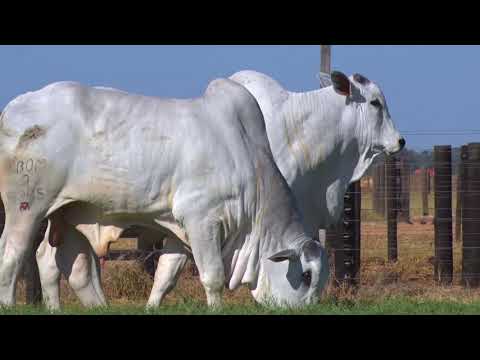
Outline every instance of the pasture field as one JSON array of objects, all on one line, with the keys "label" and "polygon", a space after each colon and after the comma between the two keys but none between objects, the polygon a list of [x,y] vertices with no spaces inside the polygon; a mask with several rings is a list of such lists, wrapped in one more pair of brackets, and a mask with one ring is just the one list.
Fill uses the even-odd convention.
[{"label": "pasture field", "polygon": [[305,307],[301,310],[287,309],[283,310],[264,307],[257,305],[227,305],[218,310],[208,309],[204,303],[193,302],[171,305],[164,305],[153,311],[146,311],[142,305],[115,305],[102,309],[86,309],[76,305],[68,305],[60,312],[51,313],[43,309],[30,306],[17,306],[16,308],[0,310],[0,315],[122,315],[251,315],[283,315],[287,316],[294,315],[476,315],[480,314],[480,301],[468,304],[442,301],[413,301],[407,298],[392,298],[381,302],[354,302],[344,301],[336,302],[325,300],[319,304]]},{"label": "pasture field", "polygon": [[[198,277],[192,275],[190,264],[186,267],[176,288],[166,297],[164,305],[155,311],[147,312],[143,308],[151,288],[153,282],[137,263],[128,261],[118,262],[107,262],[102,279],[111,307],[105,309],[89,310],[81,307],[78,301],[66,283],[62,280],[62,299],[64,310],[59,314],[114,315],[118,314],[135,315],[147,314],[158,315],[214,315],[219,314],[234,315],[319,315],[416,314],[480,314],[480,290],[462,288],[457,276],[452,286],[437,285],[433,280],[433,265],[431,261],[433,254],[433,226],[430,222],[424,225],[417,222],[413,224],[399,224],[399,261],[395,264],[386,263],[385,224],[365,222],[362,227],[363,232],[361,285],[356,291],[331,287],[327,289],[321,303],[301,310],[285,310],[271,309],[255,304],[247,288],[243,287],[233,292],[226,290],[224,294],[225,307],[218,311],[212,311],[207,308],[205,296]],[[20,304],[16,309],[1,309],[0,314],[49,314],[45,310]],[[460,274],[460,246],[455,243],[455,273]],[[20,303],[24,300],[23,283],[18,288]],[[128,240],[120,245],[126,247]]]},{"label": "pasture field", "polygon": [[[82,308],[66,282],[62,279],[61,296],[65,314],[242,314],[252,314],[256,315],[269,314],[480,314],[480,289],[465,289],[460,284],[462,244],[454,241],[454,280],[452,286],[444,286],[436,284],[433,278],[434,244],[434,231],[431,217],[421,218],[418,210],[421,199],[418,193],[411,193],[412,223],[398,223],[398,263],[387,263],[387,227],[385,221],[371,211],[371,201],[370,194],[366,193],[362,195],[362,238],[361,255],[362,263],[359,288],[355,290],[330,287],[326,289],[321,303],[301,310],[286,310],[270,309],[256,305],[247,288],[243,287],[233,292],[225,289],[224,296],[225,305],[221,310],[213,312],[206,307],[206,298],[198,277],[192,275],[191,264],[187,265],[176,287],[166,298],[163,306],[152,312],[145,312],[144,307],[153,283],[149,275],[144,272],[139,264],[133,261],[111,261],[106,263],[102,276],[105,292],[112,307],[104,309],[90,310]],[[19,307],[1,310],[0,314],[48,314],[45,310],[23,305],[25,297],[23,284],[21,281],[17,290]],[[136,239],[123,239],[112,248],[132,248],[136,246]],[[429,205],[433,208],[433,196],[429,200]]]}]

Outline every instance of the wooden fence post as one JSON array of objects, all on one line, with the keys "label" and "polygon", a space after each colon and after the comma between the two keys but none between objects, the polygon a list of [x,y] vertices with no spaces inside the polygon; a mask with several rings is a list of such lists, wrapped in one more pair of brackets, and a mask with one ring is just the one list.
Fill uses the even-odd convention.
[{"label": "wooden fence post", "polygon": [[385,218],[385,205],[386,201],[385,180],[385,164],[384,160],[377,162],[374,168],[374,181],[372,195],[373,196],[372,203],[375,213],[382,216],[382,218]]},{"label": "wooden fence post", "polygon": [[388,237],[388,261],[392,262],[396,262],[398,258],[397,231],[397,218],[399,203],[399,198],[398,194],[400,178],[398,160],[395,156],[388,156],[386,162],[386,176],[387,208],[387,215]]},{"label": "wooden fence post", "polygon": [[465,188],[465,179],[464,175],[465,169],[465,165],[464,161],[467,156],[467,146],[463,145],[461,148],[460,158],[460,162],[458,167],[457,180],[456,208],[455,225],[455,241],[460,242],[462,238],[462,224],[464,196]]},{"label": "wooden fence post", "polygon": [[429,203],[428,198],[429,194],[430,182],[429,170],[427,168],[423,168],[422,171],[422,184],[421,188],[422,194],[422,200],[423,216],[425,217],[429,215]]},{"label": "wooden fence post", "polygon": [[378,164],[375,164],[372,168],[372,187],[371,191],[372,201],[372,211],[373,211],[377,214],[378,214],[379,208],[379,202],[378,200],[379,196],[378,183],[379,181]]},{"label": "wooden fence post", "polygon": [[400,208],[399,221],[410,222],[410,167],[407,161],[403,158],[400,163],[400,177],[401,181],[400,188]]},{"label": "wooden fence post", "polygon": [[464,182],[465,186],[465,194],[464,198],[462,222],[463,234],[463,241],[462,248],[463,252],[462,267],[462,278],[464,286],[473,287],[478,287],[480,284],[480,235],[480,197],[480,143],[470,143],[468,146],[467,159],[464,160],[465,166]]},{"label": "wooden fence post", "polygon": [[451,146],[434,146],[434,168],[435,174],[434,178],[435,220],[434,224],[435,234],[435,258],[434,275],[436,280],[445,284],[451,284],[453,275],[452,227],[452,179],[451,156]]}]

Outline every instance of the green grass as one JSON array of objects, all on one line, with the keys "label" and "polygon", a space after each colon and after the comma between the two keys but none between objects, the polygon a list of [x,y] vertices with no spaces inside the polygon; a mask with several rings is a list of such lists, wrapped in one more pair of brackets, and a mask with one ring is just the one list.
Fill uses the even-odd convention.
[{"label": "green grass", "polygon": [[[117,305],[101,309],[89,309],[73,306],[68,306],[53,315],[182,315],[430,315],[441,314],[445,315],[464,314],[480,314],[480,301],[466,304],[462,303],[426,301],[414,301],[407,298],[392,298],[379,303],[373,302],[360,302],[356,303],[346,302],[335,303],[330,301],[307,307],[301,310],[268,308],[260,306],[245,306],[237,305],[225,306],[220,310],[210,310],[203,303],[191,302],[175,305],[163,306],[153,311],[146,311],[143,306]],[[44,309],[30,306],[16,306],[18,307],[0,309],[0,315],[46,315],[51,314]]]}]

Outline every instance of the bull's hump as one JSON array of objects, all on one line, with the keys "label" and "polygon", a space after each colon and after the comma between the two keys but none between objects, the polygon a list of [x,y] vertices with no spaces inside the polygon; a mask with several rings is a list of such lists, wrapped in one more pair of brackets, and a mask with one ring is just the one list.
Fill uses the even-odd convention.
[{"label": "bull's hump", "polygon": [[[255,98],[244,86],[229,79],[216,79],[209,84],[205,92],[205,97],[212,100],[212,102],[207,101],[210,107],[218,109],[227,113],[235,112],[240,113],[247,109],[258,108],[258,104]],[[263,123],[261,112],[259,112],[259,120]],[[237,120],[237,116],[231,118]],[[247,119],[252,120],[255,124],[255,119]]]},{"label": "bull's hump", "polygon": [[256,71],[250,70],[243,70],[232,75],[230,78],[231,79],[242,84],[247,84],[253,82],[262,82],[269,85],[273,88],[283,89],[283,86],[279,82],[267,75]]},{"label": "bull's hump", "polygon": [[237,73],[231,76],[231,79],[243,85],[256,99],[260,106],[267,123],[271,121],[275,117],[276,109],[280,109],[290,96],[290,92],[283,87],[282,85],[272,78],[267,75],[254,71],[246,70]]},{"label": "bull's hump", "polygon": [[246,89],[242,86],[235,82],[229,79],[224,78],[220,78],[214,80],[209,83],[205,91],[205,96],[215,96],[219,94],[226,93],[224,94],[232,93],[238,95],[243,95],[248,97],[250,95]]}]

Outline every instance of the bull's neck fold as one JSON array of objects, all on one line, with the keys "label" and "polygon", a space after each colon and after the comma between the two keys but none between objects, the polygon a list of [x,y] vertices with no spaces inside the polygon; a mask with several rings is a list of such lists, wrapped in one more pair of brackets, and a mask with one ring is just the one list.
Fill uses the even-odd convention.
[{"label": "bull's neck fold", "polygon": [[[247,217],[249,222],[246,232],[242,234],[231,233],[231,239],[226,242],[233,244],[236,238],[245,238],[240,247],[232,251],[227,261],[227,274],[230,289],[234,289],[241,283],[255,286],[261,266],[261,262],[273,254],[286,249],[300,249],[303,243],[311,239],[311,234],[307,233],[303,224],[293,196],[283,176],[271,176],[265,173],[271,171],[280,173],[269,153],[259,151],[256,166],[256,188],[251,191],[250,196],[254,196],[256,201],[245,201],[244,203],[256,204],[254,208],[244,209],[249,213]],[[273,166],[264,163],[269,161]]]}]

